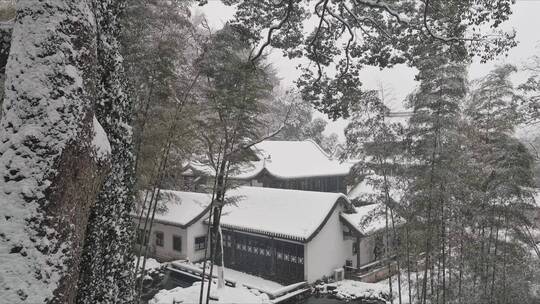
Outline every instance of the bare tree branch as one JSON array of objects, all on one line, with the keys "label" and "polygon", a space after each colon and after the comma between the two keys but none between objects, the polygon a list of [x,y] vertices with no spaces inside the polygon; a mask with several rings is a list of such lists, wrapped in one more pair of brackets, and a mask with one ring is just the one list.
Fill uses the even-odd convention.
[{"label": "bare tree branch", "polygon": [[[329,0],[322,0],[317,3],[315,10],[320,19],[318,24],[317,29],[314,36],[310,42],[308,46],[308,47],[312,47],[315,42],[317,39],[320,32],[321,27],[322,29],[322,24],[324,20],[324,16],[325,12],[327,9],[327,5]],[[323,1],[324,1],[322,5],[323,5],[322,10],[320,14],[318,13],[317,8],[321,3]]]},{"label": "bare tree branch", "polygon": [[355,37],[354,33],[352,29],[348,23],[340,16],[336,14],[330,9],[327,9],[328,13],[333,17],[340,21],[344,27],[348,30],[349,34],[349,38],[345,49],[346,62],[346,66],[339,77],[341,77],[348,72],[349,67],[350,63],[349,50],[351,44]]},{"label": "bare tree branch", "polygon": [[358,24],[359,27],[367,34],[363,29],[361,26],[362,22],[368,21],[371,23],[380,30],[383,34],[389,38],[393,37],[379,24],[376,21],[369,17],[363,16],[365,17],[360,17],[355,14],[345,5],[343,5],[343,6],[348,13],[355,19]]},{"label": "bare tree branch", "polygon": [[282,28],[282,27],[288,20],[290,16],[291,12],[293,8],[293,0],[288,0],[288,5],[286,10],[285,15],[281,21],[277,25],[270,27],[270,28],[267,34],[267,38],[265,42],[254,57],[250,59],[253,63],[254,62],[260,58],[265,48],[270,45],[272,37],[273,32]]},{"label": "bare tree branch", "polygon": [[[438,35],[432,31],[427,21],[428,10],[429,4],[429,0],[425,0],[423,18],[423,24],[426,30],[429,35],[430,36],[435,39],[446,43],[454,42],[467,41],[481,41],[482,39],[475,38],[455,37],[456,36],[449,37],[445,37]],[[485,38],[492,36],[490,35],[486,35]]]},{"label": "bare tree branch", "polygon": [[384,1],[378,0],[356,0],[356,3],[365,5],[366,6],[373,8],[379,8],[384,10],[394,17],[398,20],[398,22],[405,24],[409,24],[409,20],[405,17],[400,14],[393,9],[386,3]]},{"label": "bare tree branch", "polygon": [[239,152],[240,150],[244,150],[248,149],[257,144],[265,140],[272,138],[281,132],[285,127],[290,115],[292,111],[292,109],[295,104],[293,103],[292,102],[288,109],[282,124],[278,129],[261,138],[251,142],[251,143],[242,146],[238,149],[236,149],[232,150],[230,154],[233,154]]}]

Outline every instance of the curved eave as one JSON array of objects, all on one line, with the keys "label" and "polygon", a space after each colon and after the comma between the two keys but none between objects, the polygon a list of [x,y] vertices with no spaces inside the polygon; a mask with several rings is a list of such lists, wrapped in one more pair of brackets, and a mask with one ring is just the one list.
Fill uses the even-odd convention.
[{"label": "curved eave", "polygon": [[352,206],[346,197],[342,194],[336,199],[336,200],[332,207],[323,220],[316,229],[306,240],[307,243],[317,236],[316,235],[322,230],[322,229],[328,221],[332,215],[339,204],[342,203],[346,209],[350,209],[353,208]]},{"label": "curved eave", "polygon": [[[325,174],[307,175],[284,175],[277,173],[273,172],[266,167],[261,167],[248,174],[232,175],[231,178],[238,180],[250,180],[255,178],[264,173],[277,179],[284,180],[298,179],[305,178],[330,177],[335,177],[346,176],[350,173],[350,169],[348,170],[343,169],[343,172],[334,172]],[[191,170],[198,173],[202,175],[210,176],[214,176],[216,174],[210,174],[210,172],[206,172],[195,167],[190,165],[188,165]]]},{"label": "curved eave", "polygon": [[342,214],[340,214],[340,221],[346,226],[357,234],[358,236],[363,237],[365,236],[364,232],[360,230],[354,225]]},{"label": "curved eave", "polygon": [[[157,218],[154,218],[154,222],[155,222],[180,228],[185,229],[189,227],[195,223],[200,219],[210,210],[210,206],[208,206],[198,214],[192,219],[186,223],[184,224],[173,221],[165,220]],[[131,216],[137,219],[138,215],[132,215]]]},{"label": "curved eave", "polygon": [[306,238],[302,236],[291,235],[287,234],[271,232],[263,230],[256,229],[254,228],[249,228],[235,225],[227,224],[223,224],[222,222],[221,226],[228,229],[241,231],[260,235],[273,237],[283,239],[300,242],[304,243],[306,242]]},{"label": "curved eave", "polygon": [[249,176],[235,177],[233,178],[240,179],[250,179],[255,178],[261,174],[265,173],[272,177],[277,178],[275,179],[286,180],[306,178],[329,177],[335,177],[346,176],[349,174],[350,170],[346,171],[348,172],[336,173],[321,174],[313,175],[283,175],[277,174],[269,170],[268,168],[264,167],[255,174],[250,174]]}]

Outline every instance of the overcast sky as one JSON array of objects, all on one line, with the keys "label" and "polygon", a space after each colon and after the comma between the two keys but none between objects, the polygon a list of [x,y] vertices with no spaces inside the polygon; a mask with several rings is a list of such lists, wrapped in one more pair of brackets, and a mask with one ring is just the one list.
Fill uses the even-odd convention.
[{"label": "overcast sky", "polygon": [[[496,65],[504,63],[511,63],[520,66],[529,58],[534,55],[540,55],[540,0],[518,0],[513,7],[513,13],[509,21],[504,25],[504,29],[514,28],[517,32],[518,46],[513,49],[505,56],[501,56],[495,60],[484,64],[475,61],[471,66],[469,72],[469,78],[473,79],[483,76]],[[362,74],[362,80],[366,89],[378,88],[379,83],[392,88],[395,101],[390,105],[392,109],[397,111],[402,110],[402,100],[417,86],[414,80],[415,70],[403,66],[399,66],[381,71],[375,68],[366,67]],[[225,6],[218,0],[210,0],[206,6],[194,9],[194,13],[204,13],[212,28],[218,29],[233,16],[234,8]],[[276,68],[284,86],[293,86],[293,82],[299,75],[295,68],[297,63],[281,56],[280,50],[270,51],[269,60]],[[334,132],[338,134],[341,140],[344,140],[343,130],[347,123],[344,119],[334,122],[330,122],[325,132],[328,134]],[[527,78],[524,73],[518,73],[514,78],[515,84]]]}]

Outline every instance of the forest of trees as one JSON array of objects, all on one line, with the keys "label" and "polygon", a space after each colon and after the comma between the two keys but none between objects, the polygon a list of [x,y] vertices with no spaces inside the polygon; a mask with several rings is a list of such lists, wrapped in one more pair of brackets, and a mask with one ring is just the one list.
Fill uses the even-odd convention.
[{"label": "forest of trees", "polygon": [[[420,86],[409,96],[408,105],[413,112],[408,120],[398,122],[387,117],[389,110],[377,91],[365,92],[359,107],[368,108],[368,112],[355,112],[346,130],[347,144],[344,156],[362,159],[354,169],[356,178],[367,178],[379,191],[381,201],[385,201],[386,210],[379,210],[388,220],[386,229],[391,239],[401,239],[388,251],[398,256],[399,268],[405,276],[409,294],[399,294],[399,301],[405,299],[409,302],[430,303],[533,303],[538,300],[530,293],[539,274],[538,248],[530,231],[535,230],[534,173],[534,155],[513,134],[514,129],[525,120],[528,104],[517,102],[521,97],[511,83],[510,76],[516,69],[512,65],[500,66],[481,79],[468,82],[466,64],[451,63],[439,57],[426,62],[425,69],[420,69]],[[405,231],[396,232],[396,218],[407,220]],[[395,193],[400,193],[401,200],[395,200]]]},{"label": "forest of trees", "polygon": [[[121,0],[0,1],[0,70],[2,110],[0,116],[0,303],[139,303],[145,266],[148,247],[134,253],[135,228],[151,230],[160,189],[181,189],[183,164],[194,159],[205,162],[215,170],[209,236],[213,241],[206,255],[223,280],[220,217],[230,183],[228,176],[252,156],[250,148],[262,140],[314,140],[332,155],[343,151],[343,158],[360,160],[351,174],[357,181],[366,178],[378,188],[385,206],[387,240],[394,239],[386,254],[396,256],[409,293],[401,294],[401,283],[394,302],[425,303],[538,303],[531,290],[539,279],[539,251],[532,237],[533,188],[537,187],[537,151],[514,136],[517,127],[536,123],[539,117],[540,61],[535,56],[525,68],[532,76],[515,87],[509,79],[517,67],[501,65],[479,80],[468,80],[467,69],[473,57],[486,62],[516,46],[515,35],[498,27],[510,17],[512,1],[398,0],[303,0],[222,0],[224,4],[236,7],[235,17],[218,30],[211,29],[205,16],[192,14],[193,8],[207,1]],[[363,89],[360,72],[364,65],[387,68],[403,63],[417,70],[418,87],[404,102],[413,114],[405,125],[386,120],[390,110],[381,91]],[[295,88],[283,88],[266,54],[270,46],[290,59],[303,59]],[[325,135],[326,120],[314,114],[318,111],[330,119],[349,118],[343,150],[338,149],[338,134]],[[396,230],[396,218],[406,219],[405,229]],[[131,212],[138,212],[138,222],[134,228]],[[391,193],[402,192],[402,200],[395,201]],[[135,206],[135,197],[142,196],[140,206]]]}]

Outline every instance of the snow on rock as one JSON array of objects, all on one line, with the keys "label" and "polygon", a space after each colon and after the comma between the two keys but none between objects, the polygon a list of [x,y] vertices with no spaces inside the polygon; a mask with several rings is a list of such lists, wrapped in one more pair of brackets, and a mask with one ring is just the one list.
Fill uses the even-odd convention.
[{"label": "snow on rock", "polygon": [[[57,173],[57,160],[69,143],[79,138],[88,108],[87,92],[76,77],[82,72],[84,63],[89,61],[94,51],[92,42],[79,38],[93,35],[93,15],[86,1],[76,2],[50,0],[52,1],[17,1],[17,19],[14,24],[10,55],[6,68],[5,96],[0,131],[0,205],[0,303],[45,303],[63,295],[54,294],[70,267],[68,262],[75,247],[66,225],[59,224],[63,219],[49,216],[46,210],[54,209],[55,201],[50,201],[51,184]],[[61,236],[61,230],[67,231]]]},{"label": "snow on rock", "polygon": [[[241,286],[237,287],[232,287],[226,286],[221,289],[217,289],[217,286],[214,282],[211,290],[210,303],[220,303],[251,304],[270,304],[271,302],[266,294],[261,294],[257,295],[246,288]],[[170,290],[162,290],[155,295],[154,298],[149,301],[149,304],[170,304],[174,301],[184,304],[190,304],[199,303],[200,287],[200,282],[196,282],[190,287],[184,288],[180,287]],[[206,293],[205,291],[203,302],[204,303],[206,299]]]},{"label": "snow on rock", "polygon": [[111,153],[111,147],[105,131],[101,125],[98,121],[95,115],[93,117],[93,131],[94,135],[92,141],[92,145],[96,151],[97,160],[103,160],[107,158]]}]

